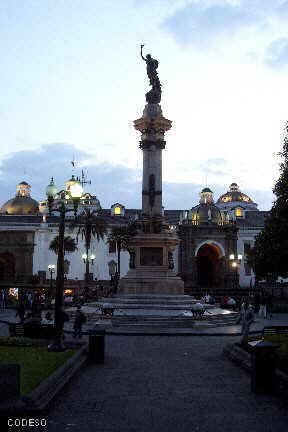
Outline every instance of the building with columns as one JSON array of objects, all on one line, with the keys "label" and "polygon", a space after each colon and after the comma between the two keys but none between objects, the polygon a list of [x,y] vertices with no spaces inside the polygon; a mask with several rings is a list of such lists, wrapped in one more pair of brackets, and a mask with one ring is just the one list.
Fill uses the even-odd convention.
[{"label": "building with columns", "polygon": [[[249,287],[254,277],[253,273],[246,260],[247,252],[253,245],[256,234],[263,228],[268,212],[258,210],[257,204],[248,196],[240,190],[236,183],[232,183],[224,194],[214,201],[212,190],[206,187],[201,191],[199,204],[189,209],[165,210],[164,215],[170,230],[179,233],[180,243],[173,251],[174,271],[181,276],[185,283],[185,289],[190,290],[194,287],[229,287],[238,275],[240,287]],[[29,281],[32,275],[39,274],[48,278],[48,264],[56,264],[58,258],[49,248],[50,243],[58,233],[58,215],[48,216],[46,199],[39,203],[31,197],[31,186],[22,181],[16,188],[16,196],[2,205],[0,212],[0,281],[2,285],[14,285],[19,281]],[[116,225],[125,225],[141,217],[141,209],[125,209],[125,200],[112,204],[109,209],[102,209],[99,201],[95,195],[84,192],[81,198],[78,212],[85,207],[98,211],[106,219],[109,229]],[[106,240],[98,242],[93,237],[90,251],[96,256],[94,263],[90,268],[94,280],[110,280],[111,267],[117,262],[116,251],[113,245],[108,245]],[[75,252],[66,255],[66,276],[68,280],[84,280],[85,266],[81,257],[85,251],[84,242],[79,237],[78,248]],[[129,255],[127,251],[121,251],[121,277],[127,274],[129,267]],[[75,178],[72,178],[65,183],[65,188],[57,193],[56,199],[65,199],[65,195]],[[71,230],[67,223],[66,235],[76,238],[77,230]],[[143,198],[149,209],[149,194],[144,194]],[[152,184],[146,184],[143,189],[148,191]],[[232,268],[232,262],[236,262],[237,266]],[[238,255],[242,257],[241,261],[237,261]],[[67,215],[67,220],[74,218]],[[157,203],[157,193],[154,201]],[[155,185],[156,192],[159,185]],[[233,254],[235,259],[230,259]]]}]

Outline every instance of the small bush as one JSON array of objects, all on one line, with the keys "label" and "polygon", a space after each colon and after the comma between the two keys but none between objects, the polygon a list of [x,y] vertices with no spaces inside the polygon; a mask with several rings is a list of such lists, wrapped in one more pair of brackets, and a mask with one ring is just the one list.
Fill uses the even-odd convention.
[{"label": "small bush", "polygon": [[275,313],[287,313],[288,311],[288,304],[286,303],[280,304],[282,303],[277,303],[279,304],[274,304],[272,310],[272,314]]},{"label": "small bush", "polygon": [[30,338],[15,336],[12,337],[0,337],[0,346],[32,346],[33,344],[33,343]]}]

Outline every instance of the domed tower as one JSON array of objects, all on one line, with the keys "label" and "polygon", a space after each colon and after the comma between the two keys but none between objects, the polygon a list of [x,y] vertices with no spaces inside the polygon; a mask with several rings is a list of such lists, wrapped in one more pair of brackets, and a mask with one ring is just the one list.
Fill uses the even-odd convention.
[{"label": "domed tower", "polygon": [[36,200],[32,199],[30,195],[31,187],[27,182],[23,181],[16,186],[16,196],[5,203],[1,208],[0,213],[17,215],[17,214],[21,215],[28,214],[37,214],[39,211],[39,204]]},{"label": "domed tower", "polygon": [[[70,179],[65,182],[65,189],[57,191],[57,187],[55,185],[53,178],[52,178],[48,188],[52,187],[54,195],[54,204],[56,208],[61,201],[65,200],[67,205],[73,206],[73,203],[71,199],[70,194],[71,187],[76,184],[80,184],[84,186],[79,177],[72,175]],[[101,209],[101,205],[99,199],[95,196],[83,190],[80,200],[78,210],[79,214],[83,209],[83,207],[88,208],[91,210],[95,210],[97,211]],[[47,199],[40,201],[39,208],[40,208],[40,212],[44,214],[48,212],[48,204]],[[88,183],[91,184],[91,182]]]},{"label": "domed tower", "polygon": [[244,216],[245,211],[253,211],[258,210],[257,205],[249,196],[240,191],[239,186],[235,183],[231,183],[227,192],[219,197],[216,204],[222,210],[226,212],[234,212],[236,216]]},{"label": "domed tower", "polygon": [[201,191],[199,204],[191,209],[189,213],[189,217],[192,221],[192,224],[197,225],[210,224],[223,225],[223,219],[221,211],[214,203],[213,197],[213,193],[210,189],[206,187]]}]

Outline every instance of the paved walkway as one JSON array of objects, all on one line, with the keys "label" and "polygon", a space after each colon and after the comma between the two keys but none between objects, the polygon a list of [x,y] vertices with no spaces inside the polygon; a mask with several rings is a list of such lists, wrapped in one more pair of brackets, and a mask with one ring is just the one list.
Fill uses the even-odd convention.
[{"label": "paved walkway", "polygon": [[[287,430],[288,418],[288,411],[280,408],[277,398],[269,396],[256,396],[250,392],[250,376],[222,356],[223,347],[227,341],[227,337],[190,337],[106,336],[106,361],[104,365],[91,365],[80,371],[54,401],[47,416],[49,432],[63,431],[88,432],[197,432],[283,432]],[[232,337],[229,341],[239,339]]]},{"label": "paved walkway", "polygon": [[[40,428],[44,432],[68,431],[83,432],[197,432],[283,432],[287,430],[288,418],[288,410],[281,409],[277,398],[270,396],[257,396],[250,392],[250,377],[221,354],[225,343],[240,340],[235,336],[158,336],[106,336],[106,360],[104,365],[90,365],[82,369],[54,400],[46,417],[48,422],[47,428]],[[287,315],[277,315],[273,321],[264,320],[264,324],[287,322]],[[0,319],[14,318],[12,311],[3,311]],[[0,333],[7,332],[7,325],[0,325]]]}]

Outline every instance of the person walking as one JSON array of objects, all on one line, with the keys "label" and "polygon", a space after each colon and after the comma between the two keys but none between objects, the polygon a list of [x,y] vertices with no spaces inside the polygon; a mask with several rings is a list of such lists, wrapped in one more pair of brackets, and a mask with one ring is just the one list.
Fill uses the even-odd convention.
[{"label": "person walking", "polygon": [[267,300],[266,296],[264,293],[261,295],[260,302],[259,317],[263,316],[263,318],[267,319],[267,307],[266,309]]},{"label": "person walking", "polygon": [[272,319],[273,305],[273,298],[272,294],[268,294],[266,298],[266,315],[268,319]]},{"label": "person walking", "polygon": [[20,302],[18,307],[17,309],[16,316],[18,316],[21,324],[24,322],[25,312],[25,307],[23,303],[24,302]]},{"label": "person walking", "polygon": [[29,305],[29,308],[32,309],[33,300],[33,296],[32,292],[29,292],[27,296],[28,301]]},{"label": "person walking", "polygon": [[258,314],[260,310],[260,302],[261,298],[259,293],[257,291],[254,296],[254,310],[255,314]]},{"label": "person walking", "polygon": [[4,310],[6,305],[5,304],[5,294],[4,289],[1,289],[0,294],[0,310]]},{"label": "person walking", "polygon": [[242,324],[241,333],[242,337],[241,342],[242,344],[246,342],[249,335],[250,326],[254,321],[254,317],[255,319],[253,307],[251,304],[248,304],[246,302],[241,312],[242,316],[241,317]]},{"label": "person walking", "polygon": [[78,335],[79,339],[82,337],[82,326],[86,321],[86,317],[82,311],[81,310],[81,306],[78,306],[77,309],[74,324],[73,329],[74,327],[74,332],[73,336],[75,339]]}]

